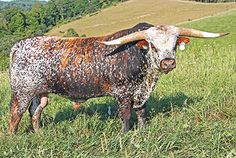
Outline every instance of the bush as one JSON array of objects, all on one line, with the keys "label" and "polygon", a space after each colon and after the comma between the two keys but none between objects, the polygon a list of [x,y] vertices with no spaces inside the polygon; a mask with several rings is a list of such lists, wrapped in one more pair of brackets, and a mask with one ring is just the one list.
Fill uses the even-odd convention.
[{"label": "bush", "polygon": [[70,29],[67,29],[66,34],[65,32],[64,37],[78,37],[79,36],[77,32],[72,28],[68,28]]}]

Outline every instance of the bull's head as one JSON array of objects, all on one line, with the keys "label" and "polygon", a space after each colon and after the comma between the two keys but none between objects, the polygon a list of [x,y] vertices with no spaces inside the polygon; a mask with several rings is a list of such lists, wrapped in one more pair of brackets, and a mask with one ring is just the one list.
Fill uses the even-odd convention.
[{"label": "bull's head", "polygon": [[[160,70],[161,71],[167,73],[172,70],[176,67],[176,48],[178,43],[178,39],[182,36],[188,37],[209,38],[215,37],[219,37],[229,34],[227,33],[213,33],[205,32],[193,29],[183,28],[179,28],[172,25],[161,25],[156,27],[152,27],[146,30],[141,31],[130,34],[114,40],[110,41],[103,42],[104,44],[109,45],[119,45],[126,44],[130,42],[141,40],[145,40],[148,42],[149,48],[149,54],[152,62],[152,66],[154,66]],[[154,48],[151,47],[153,46]]]}]

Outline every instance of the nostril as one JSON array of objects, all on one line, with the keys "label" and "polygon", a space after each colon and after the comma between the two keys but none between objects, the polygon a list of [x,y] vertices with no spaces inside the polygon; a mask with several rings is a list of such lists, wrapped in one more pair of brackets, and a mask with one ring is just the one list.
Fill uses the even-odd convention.
[{"label": "nostril", "polygon": [[165,67],[168,67],[170,65],[166,62],[163,63]]},{"label": "nostril", "polygon": [[174,69],[176,66],[176,62],[174,60],[172,64],[171,64]]}]

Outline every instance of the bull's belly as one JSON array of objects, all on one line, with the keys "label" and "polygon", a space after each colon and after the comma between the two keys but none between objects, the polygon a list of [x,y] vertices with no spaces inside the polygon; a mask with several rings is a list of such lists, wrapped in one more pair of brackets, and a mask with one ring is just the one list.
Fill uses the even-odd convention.
[{"label": "bull's belly", "polygon": [[74,101],[81,101],[86,100],[90,98],[105,96],[109,95],[108,90],[107,92],[105,88],[104,90],[103,84],[94,84],[93,82],[87,81],[86,83],[80,82],[80,83],[68,81],[68,82],[63,81],[65,82],[62,82],[56,83],[51,86],[49,90],[50,92],[64,96]]}]

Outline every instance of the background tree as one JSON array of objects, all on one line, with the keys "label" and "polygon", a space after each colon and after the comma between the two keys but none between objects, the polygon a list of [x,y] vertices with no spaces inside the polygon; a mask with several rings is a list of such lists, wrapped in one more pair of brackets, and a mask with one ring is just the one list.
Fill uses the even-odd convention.
[{"label": "background tree", "polygon": [[78,37],[79,35],[78,34],[73,28],[69,28],[66,32],[64,36],[65,37]]},{"label": "background tree", "polygon": [[55,26],[60,19],[59,12],[57,7],[53,0],[50,1],[46,4],[48,5],[44,5],[41,12],[42,13],[41,15],[41,19],[42,23],[46,25],[48,27],[50,27]]},{"label": "background tree", "polygon": [[38,35],[42,35],[46,30],[44,30],[46,26],[45,25],[42,20],[41,16],[42,12],[42,5],[38,3],[34,5],[33,5],[31,10],[27,13],[27,17],[26,21],[27,25],[27,35],[33,35],[31,34],[36,35],[34,34]]},{"label": "background tree", "polygon": [[12,16],[9,23],[8,24],[8,30],[12,33],[18,35],[20,35],[24,36],[25,34],[26,20],[26,16],[21,12],[16,13],[14,16]]}]

